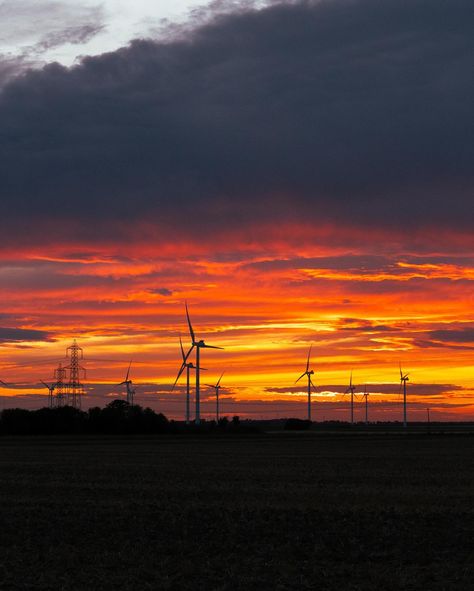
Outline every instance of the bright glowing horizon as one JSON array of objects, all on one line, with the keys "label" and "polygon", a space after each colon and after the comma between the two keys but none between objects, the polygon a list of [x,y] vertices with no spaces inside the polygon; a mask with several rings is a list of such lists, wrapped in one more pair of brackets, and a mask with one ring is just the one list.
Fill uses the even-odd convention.
[{"label": "bright glowing horizon", "polygon": [[[176,419],[182,415],[183,383],[173,392],[169,391],[180,365],[179,334],[186,348],[189,340],[183,305],[187,299],[196,334],[207,342],[224,347],[224,351],[205,351],[203,362],[210,380],[226,369],[222,393],[224,414],[276,416],[288,414],[305,415],[306,388],[294,383],[304,367],[308,348],[312,342],[312,366],[315,370],[314,419],[346,419],[348,399],[342,397],[352,369],[358,393],[368,384],[373,418],[397,420],[400,414],[398,364],[411,373],[408,387],[410,420],[423,420],[429,406],[433,419],[470,420],[474,415],[471,347],[462,344],[471,326],[469,277],[473,267],[435,255],[425,255],[426,264],[405,255],[399,257],[340,254],[340,247],[334,256],[292,252],[284,259],[263,254],[213,252],[188,259],[148,257],[124,259],[108,250],[85,255],[56,254],[41,262],[42,287],[38,286],[38,257],[33,254],[3,263],[3,295],[10,315],[24,319],[17,333],[3,334],[0,377],[6,382],[24,384],[18,389],[2,389],[2,396],[48,393],[32,384],[48,379],[74,337],[83,346],[90,390],[83,400],[86,406],[105,403],[110,396],[122,396],[122,389],[115,387],[123,378],[127,361],[133,358],[132,373],[139,404],[150,405]],[[203,389],[204,414],[212,415],[212,392]],[[26,397],[23,404],[37,406],[40,399]],[[465,288],[450,289],[453,281],[465,282]],[[248,403],[258,401],[258,414]]]}]

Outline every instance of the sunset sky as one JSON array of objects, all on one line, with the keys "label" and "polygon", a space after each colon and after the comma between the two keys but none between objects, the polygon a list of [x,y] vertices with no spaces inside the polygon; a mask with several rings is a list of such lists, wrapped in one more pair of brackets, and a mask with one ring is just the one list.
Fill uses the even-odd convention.
[{"label": "sunset sky", "polygon": [[[311,343],[315,386],[313,419],[348,419],[348,396],[343,397],[352,370],[358,393],[367,385],[372,419],[401,419],[398,363],[409,373],[409,420],[425,420],[428,407],[433,420],[474,420],[474,166],[473,10],[469,0],[352,0],[249,2],[217,2],[197,10],[198,2],[43,1],[17,0],[0,3],[0,18],[10,26],[0,41],[0,284],[0,379],[11,386],[0,389],[3,406],[40,407],[48,395],[38,380],[48,380],[75,337],[83,349],[87,371],[85,408],[125,395],[119,386],[131,358],[137,402],[179,419],[184,413],[183,384],[170,391],[180,365],[179,335],[189,344],[184,308],[187,301],[197,336],[225,349],[204,351],[202,382],[213,384],[223,370],[222,413],[231,416],[305,416],[305,384],[294,382],[304,370]],[[213,413],[213,391],[203,388],[205,417]],[[364,418],[360,402],[356,418]]]}]

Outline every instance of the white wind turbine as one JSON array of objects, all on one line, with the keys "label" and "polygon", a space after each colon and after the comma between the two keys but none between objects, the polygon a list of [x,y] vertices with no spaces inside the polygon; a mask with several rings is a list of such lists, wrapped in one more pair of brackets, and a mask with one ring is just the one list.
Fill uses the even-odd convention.
[{"label": "white wind turbine", "polygon": [[301,379],[305,376],[307,376],[307,420],[311,422],[311,387],[315,388],[312,382],[311,376],[314,375],[314,371],[309,369],[310,361],[310,357],[312,346],[312,344],[309,349],[308,354],[306,368],[303,374],[296,380],[295,384]]},{"label": "white wind turbine", "polygon": [[[195,423],[200,425],[200,353],[202,348],[223,349],[222,347],[207,345],[202,339],[197,341],[190,319],[187,303],[185,303],[186,314],[192,345],[185,357],[186,362],[194,347],[196,350],[196,361],[195,365],[196,375],[196,396]],[[183,370],[184,368],[184,362],[183,364]]]},{"label": "white wind turbine", "polygon": [[221,387],[220,384],[222,378],[224,374],[224,372],[223,371],[217,382],[215,385],[205,384],[209,387],[215,389],[216,399],[216,422],[219,422],[219,417],[220,419],[219,412],[219,392]]},{"label": "white wind turbine", "polygon": [[[186,424],[190,424],[190,371],[196,369],[196,366],[191,362],[187,362],[187,356],[184,351],[181,337],[179,337],[181,354],[182,356],[182,364],[179,371],[176,379],[173,385],[172,389],[173,391],[181,375],[186,367],[186,401],[185,420]],[[204,370],[207,368],[200,367],[200,370]]]}]

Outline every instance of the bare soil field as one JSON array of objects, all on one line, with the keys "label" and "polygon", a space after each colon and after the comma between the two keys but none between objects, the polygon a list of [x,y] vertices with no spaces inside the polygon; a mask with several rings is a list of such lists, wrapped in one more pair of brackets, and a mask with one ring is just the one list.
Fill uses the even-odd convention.
[{"label": "bare soil field", "polygon": [[4,591],[16,589],[47,590],[284,590],[466,590],[473,587],[474,488],[474,436],[362,436],[315,435],[310,433],[227,437],[37,437],[0,438],[0,530],[0,588]]}]

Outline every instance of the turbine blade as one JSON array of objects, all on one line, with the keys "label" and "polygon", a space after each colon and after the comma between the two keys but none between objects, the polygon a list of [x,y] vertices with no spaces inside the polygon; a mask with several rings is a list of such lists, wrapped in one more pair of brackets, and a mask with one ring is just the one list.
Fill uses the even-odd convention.
[{"label": "turbine blade", "polygon": [[49,389],[50,387],[47,383],[42,380],[40,380],[43,385]]},{"label": "turbine blade", "polygon": [[201,345],[199,345],[203,348],[210,348],[223,350],[225,348],[221,347],[208,345],[204,343]]},{"label": "turbine blade", "polygon": [[299,382],[298,381],[302,379],[306,374],[307,376],[306,372],[302,374],[295,382],[295,384]]},{"label": "turbine blade", "polygon": [[223,371],[220,377],[219,378],[218,383],[217,381],[216,387],[218,387],[225,372]]},{"label": "turbine blade", "polygon": [[129,364],[125,380],[125,382],[128,381],[130,371],[132,360],[131,360]]},{"label": "turbine blade", "polygon": [[189,350],[184,357],[183,361],[183,365],[185,365],[192,351],[193,350],[195,345],[193,344],[192,344]]},{"label": "turbine blade", "polygon": [[181,336],[179,337],[180,347],[183,361],[184,363],[186,359],[186,355],[185,355],[183,346]]},{"label": "turbine blade", "polygon": [[311,379],[310,377],[310,384],[315,390],[315,386],[312,380]]},{"label": "turbine blade", "polygon": [[399,362],[400,377],[402,378],[403,377],[401,365],[401,362]]},{"label": "turbine blade", "polygon": [[190,319],[187,303],[188,302],[185,302],[185,306],[187,319],[189,330],[193,345],[196,342],[194,333]]},{"label": "turbine blade", "polygon": [[306,368],[306,372],[308,372],[309,371],[310,357],[312,346],[311,344],[308,353]]},{"label": "turbine blade", "polygon": [[350,380],[350,384],[349,388],[352,388],[352,376],[353,372],[351,369]]},{"label": "turbine blade", "polygon": [[172,390],[173,391],[178,381],[186,366],[185,363],[183,363],[179,371],[175,381],[173,385]]}]

